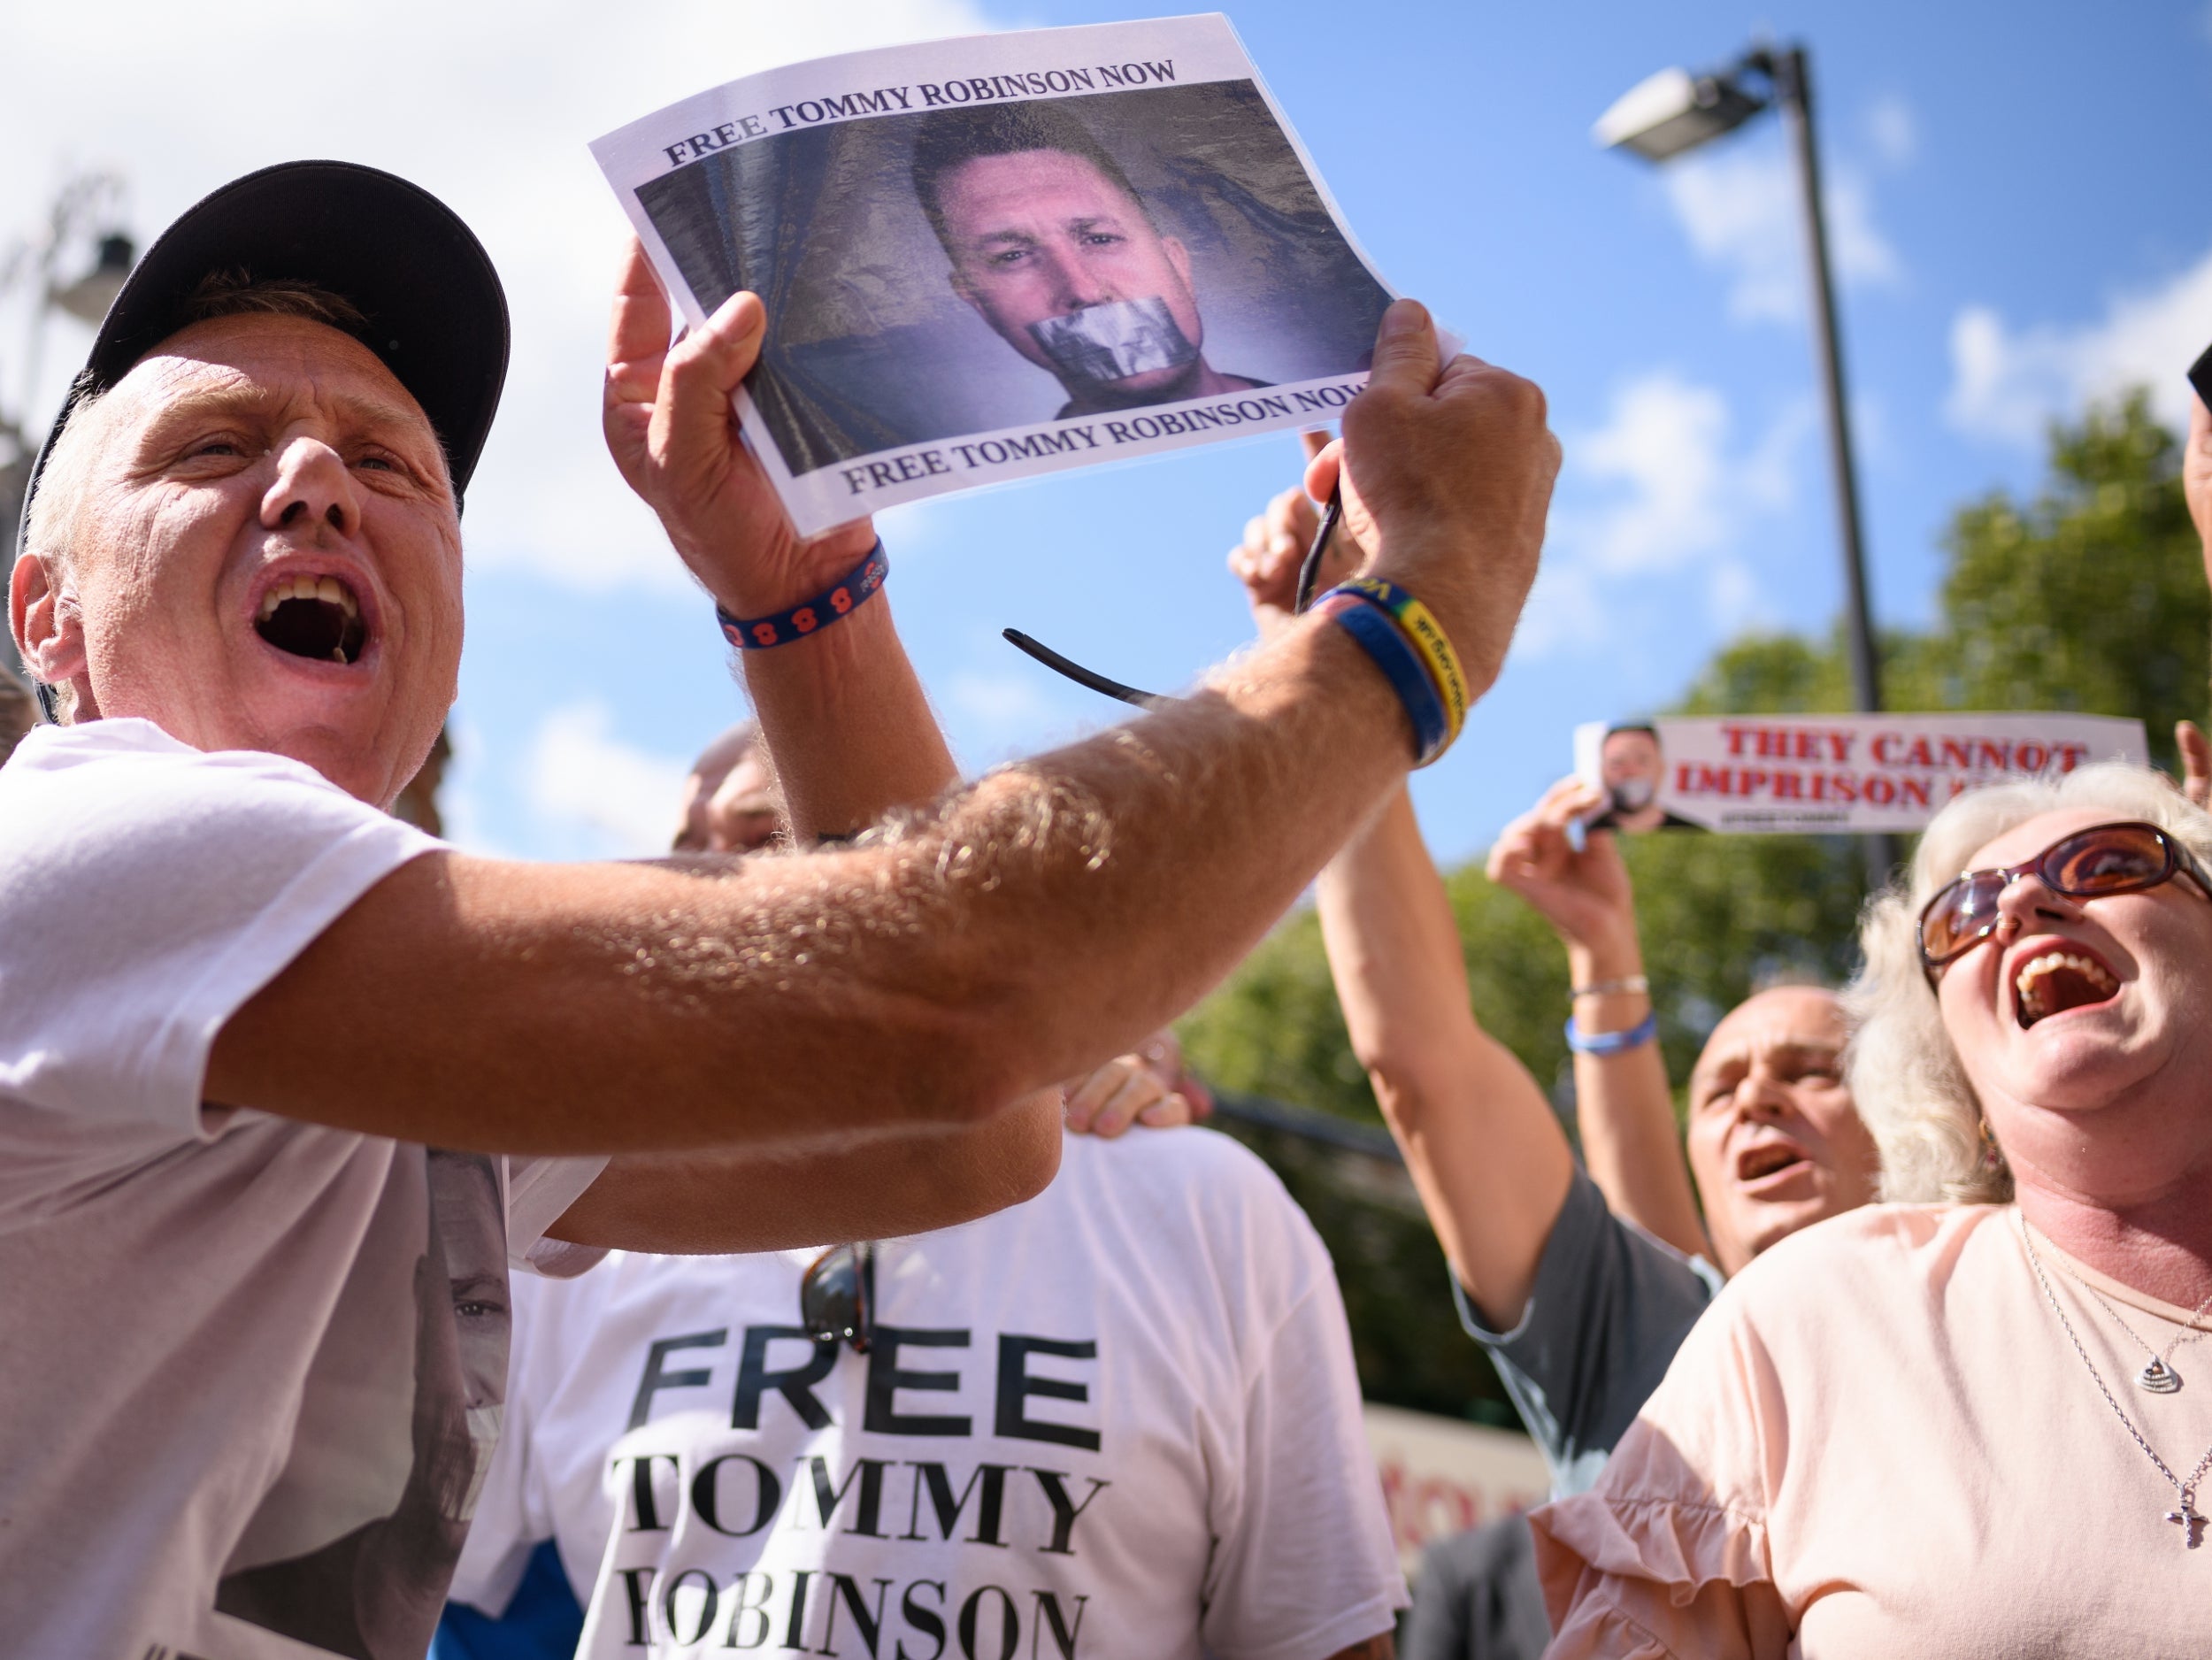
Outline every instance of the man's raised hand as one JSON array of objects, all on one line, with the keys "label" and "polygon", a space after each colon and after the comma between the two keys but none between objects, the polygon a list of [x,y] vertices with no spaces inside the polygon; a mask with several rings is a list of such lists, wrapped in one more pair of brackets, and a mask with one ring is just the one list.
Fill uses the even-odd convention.
[{"label": "man's raised hand", "polygon": [[741,439],[732,397],[759,358],[767,319],[758,297],[741,292],[729,298],[702,329],[671,346],[672,311],[641,243],[633,237],[626,255],[613,307],[602,419],[610,451],[628,485],[657,512],[680,557],[721,603],[741,617],[770,614],[801,602],[840,578],[867,550],[875,535],[865,519],[801,542],[771,485]]},{"label": "man's raised hand", "polygon": [[[1369,384],[1345,410],[1343,450],[1345,522],[1372,553],[1371,573],[1399,583],[1427,603],[1448,634],[1476,693],[1494,682],[1535,573],[1561,447],[1547,427],[1544,395],[1532,382],[1466,355],[1440,367],[1435,331],[1425,307],[1402,299],[1386,311],[1378,335]],[[1325,450],[1309,470],[1308,490],[1319,500],[1337,480],[1336,452]]]},{"label": "man's raised hand", "polygon": [[1608,803],[1607,793],[1575,776],[1553,785],[1535,807],[1507,826],[1492,848],[1486,868],[1490,880],[1518,895],[1549,922],[1568,946],[1588,951],[1595,960],[1609,965],[1639,955],[1632,888],[1612,832],[1589,832],[1579,852],[1570,839],[1570,823],[1595,815]]},{"label": "man's raised hand", "polygon": [[[1319,512],[1303,488],[1293,488],[1277,495],[1263,511],[1248,521],[1243,539],[1227,556],[1230,570],[1244,586],[1260,637],[1269,639],[1293,617],[1298,579],[1305,556],[1318,529]],[[1348,525],[1340,524],[1325,553],[1316,591],[1324,592],[1355,573],[1365,556]],[[1302,434],[1310,464],[1333,447],[1325,432]]]}]

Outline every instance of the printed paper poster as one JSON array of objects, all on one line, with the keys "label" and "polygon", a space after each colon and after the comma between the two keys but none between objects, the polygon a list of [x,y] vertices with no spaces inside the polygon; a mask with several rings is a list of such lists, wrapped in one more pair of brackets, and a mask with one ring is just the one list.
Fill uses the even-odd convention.
[{"label": "printed paper poster", "polygon": [[2093,761],[2147,759],[2146,735],[2140,720],[2063,713],[1961,713],[1662,718],[1647,722],[1584,724],[1575,729],[1576,772],[1608,790],[1613,805],[1593,826],[1642,832],[1679,826],[1735,833],[1864,833],[1918,831],[1952,798],[1970,788],[2022,778],[2062,774]]},{"label": "printed paper poster", "polygon": [[682,314],[695,327],[740,288],[761,295],[769,319],[763,359],[739,397],[743,429],[803,534],[899,503],[1030,475],[1332,419],[1364,382],[1379,316],[1395,296],[1356,243],[1297,138],[1224,17],[1208,16],[971,37],[843,55],[752,75],[672,105],[597,141],[592,148]]}]

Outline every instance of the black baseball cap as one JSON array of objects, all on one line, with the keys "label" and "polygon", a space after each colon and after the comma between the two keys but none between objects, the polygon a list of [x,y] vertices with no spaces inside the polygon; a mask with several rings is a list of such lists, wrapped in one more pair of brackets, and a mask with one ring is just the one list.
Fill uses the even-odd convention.
[{"label": "black baseball cap", "polygon": [[81,400],[110,390],[147,354],[192,320],[188,302],[210,275],[237,274],[253,281],[289,281],[312,284],[348,299],[366,320],[355,333],[417,400],[442,442],[458,499],[471,478],[496,411],[509,357],[510,329],[503,289],[483,246],[456,213],[423,188],[380,170],[341,161],[311,160],[276,165],[235,180],[205,196],[165,229],[131,273],[99,327],[92,349],[34,465],[19,525],[17,553],[27,537],[30,502],[55,440]]}]

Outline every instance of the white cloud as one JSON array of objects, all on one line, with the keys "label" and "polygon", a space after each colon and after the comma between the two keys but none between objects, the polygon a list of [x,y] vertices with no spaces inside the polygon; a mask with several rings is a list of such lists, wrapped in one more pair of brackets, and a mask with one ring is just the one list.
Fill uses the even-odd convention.
[{"label": "white cloud", "polygon": [[594,833],[599,843],[588,856],[598,857],[645,857],[665,851],[675,826],[688,761],[640,750],[616,739],[612,713],[603,702],[585,701],[558,709],[545,716],[529,748],[523,792],[530,808],[539,814]]},{"label": "white cloud", "polygon": [[[685,581],[653,519],[622,486],[601,447],[596,413],[607,305],[625,221],[585,148],[589,139],[664,104],[745,73],[811,56],[994,27],[980,0],[841,0],[837,5],[654,0],[614,8],[581,0],[390,0],[370,14],[345,6],[267,7],[223,17],[147,0],[35,7],[11,12],[0,89],[0,246],[41,224],[50,192],[69,165],[106,165],[127,174],[142,241],[217,184],[274,161],[325,154],[385,167],[425,185],[455,207],[483,239],[508,288],[515,345],[502,414],[471,493],[467,532],[472,558],[526,566],[585,587]],[[41,416],[50,412],[88,342],[83,330],[59,325],[48,351]],[[19,331],[11,317],[0,342],[12,399]],[[87,88],[97,88],[98,119],[87,120]]]},{"label": "white cloud", "polygon": [[1869,142],[1877,158],[1892,167],[1902,167],[1911,163],[1918,153],[1919,134],[1917,119],[1909,103],[1893,94],[1879,97],[1866,111],[1865,124]]},{"label": "white cloud", "polygon": [[[1729,313],[1740,320],[1789,321],[1803,317],[1808,286],[1797,178],[1791,156],[1778,143],[1737,146],[1674,164],[1663,174],[1668,200],[1693,247],[1705,262],[1730,274]],[[1831,167],[1825,193],[1831,257],[1839,283],[1893,287],[1904,277],[1901,259],[1875,223],[1870,193],[1863,176],[1847,164]]]},{"label": "white cloud", "polygon": [[970,729],[988,739],[1027,734],[1048,721],[1056,711],[1037,681],[1047,671],[1039,667],[1000,672],[958,671],[946,682],[945,701]]},{"label": "white cloud", "polygon": [[2078,324],[2036,323],[2014,331],[1993,308],[1976,304],[1960,311],[1950,330],[1953,381],[1945,412],[1955,427],[1976,436],[2024,444],[2038,443],[2050,418],[2076,413],[2086,402],[2138,386],[2148,386],[2157,415],[2177,427],[2186,427],[2189,395],[2185,373],[2212,334],[2212,249],[2193,265],[2157,285],[2111,296],[2101,319]]},{"label": "white cloud", "polygon": [[1652,580],[1696,580],[1712,626],[1724,631],[1741,627],[1763,611],[1757,580],[1743,552],[1761,524],[1788,513],[1795,503],[1793,459],[1813,421],[1809,404],[1793,405],[1748,444],[1737,442],[1730,402],[1718,389],[1657,370],[1617,387],[1603,426],[1564,437],[1565,462],[1541,574],[1516,640],[1516,653],[1534,658],[1564,649],[1594,649],[1617,637],[1617,603],[1650,596]]}]

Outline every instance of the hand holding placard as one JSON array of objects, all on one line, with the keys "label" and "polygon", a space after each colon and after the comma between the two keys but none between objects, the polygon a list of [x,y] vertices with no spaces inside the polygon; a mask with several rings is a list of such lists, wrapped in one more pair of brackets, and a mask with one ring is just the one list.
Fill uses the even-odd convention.
[{"label": "hand holding placard", "polygon": [[[1433,611],[1455,648],[1474,697],[1494,684],[1536,572],[1550,495],[1561,458],[1560,444],[1546,426],[1545,398],[1534,383],[1464,354],[1439,368],[1437,335],[1425,307],[1400,300],[1386,313],[1377,340],[1370,383],[1346,410],[1341,458],[1345,527],[1372,553],[1367,570],[1410,591]],[[1317,496],[1335,483],[1336,463],[1325,450],[1309,472],[1308,489]]]},{"label": "hand holding placard", "polygon": [[859,519],[803,542],[741,436],[732,404],[733,393],[758,359],[766,325],[762,304],[750,293],[736,293],[697,331],[670,346],[672,311],[640,243],[633,238],[626,251],[615,301],[603,401],[603,426],[611,453],[626,481],[656,511],[680,556],[720,603],[733,614],[749,616],[779,611],[833,581],[875,542],[871,520]]},{"label": "hand holding placard", "polygon": [[1572,775],[1554,784],[1534,807],[1508,826],[1491,849],[1486,872],[1492,881],[1514,892],[1545,918],[1571,952],[1578,984],[1632,974],[1641,971],[1632,887],[1612,832],[1598,831],[1587,834],[1578,850],[1571,837],[1570,826],[1604,809],[1606,792]]}]

